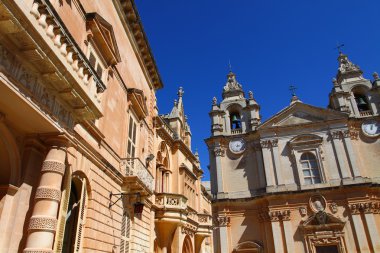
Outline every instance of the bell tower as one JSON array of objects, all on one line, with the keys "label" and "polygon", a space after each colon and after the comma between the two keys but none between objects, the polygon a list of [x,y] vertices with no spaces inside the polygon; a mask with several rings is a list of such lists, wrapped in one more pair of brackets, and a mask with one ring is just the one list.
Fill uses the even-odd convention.
[{"label": "bell tower", "polygon": [[379,77],[377,73],[373,73],[374,80],[373,82],[363,77],[363,73],[359,66],[353,63],[349,60],[348,56],[340,52],[338,58],[339,68],[336,76],[333,80],[333,87],[330,93],[330,99],[329,108],[347,113],[350,117],[361,118],[375,116],[379,114],[379,104],[380,100],[379,91]]},{"label": "bell tower", "polygon": [[222,96],[223,100],[218,104],[216,97],[213,97],[212,108],[209,114],[211,121],[211,137],[205,141],[209,148],[210,159],[211,189],[213,196],[219,198],[225,198],[228,190],[223,183],[227,181],[226,175],[229,174],[224,170],[233,168],[235,165],[230,164],[231,160],[237,161],[243,157],[243,153],[246,149],[245,145],[247,137],[250,133],[254,132],[260,123],[260,107],[254,98],[251,91],[248,92],[248,98],[246,98],[241,84],[237,81],[236,76],[231,70],[227,75],[227,81],[223,89]]}]

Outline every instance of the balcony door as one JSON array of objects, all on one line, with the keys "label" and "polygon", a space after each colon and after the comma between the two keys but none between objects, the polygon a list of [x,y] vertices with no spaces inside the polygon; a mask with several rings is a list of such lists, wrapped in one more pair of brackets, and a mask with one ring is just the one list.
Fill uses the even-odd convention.
[{"label": "balcony door", "polygon": [[339,253],[338,246],[336,245],[331,245],[327,246],[316,246],[316,253]]}]

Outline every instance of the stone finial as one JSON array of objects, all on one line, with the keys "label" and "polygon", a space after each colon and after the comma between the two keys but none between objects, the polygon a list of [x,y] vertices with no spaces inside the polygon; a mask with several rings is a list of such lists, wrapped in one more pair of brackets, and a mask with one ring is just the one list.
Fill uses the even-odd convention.
[{"label": "stone finial", "polygon": [[251,100],[255,99],[253,97],[253,92],[251,91],[248,92],[249,98]]},{"label": "stone finial", "polygon": [[196,148],[194,155],[197,161],[199,161],[199,154],[197,149]]},{"label": "stone finial", "polygon": [[377,72],[374,72],[373,75],[374,80],[378,80],[379,78],[379,76]]},{"label": "stone finial", "polygon": [[333,77],[332,82],[334,86],[338,86],[339,85],[336,78],[334,78]]},{"label": "stone finial", "polygon": [[183,96],[184,93],[183,88],[184,87],[179,87],[179,89],[177,93],[177,94],[179,98]]},{"label": "stone finial", "polygon": [[242,86],[236,79],[236,75],[232,72],[230,71],[227,76],[227,81],[223,89],[223,94],[222,92],[223,99],[227,97],[233,97],[237,96],[242,98],[244,96],[244,92],[243,91]]},{"label": "stone finial", "polygon": [[217,105],[217,98],[215,97],[213,97],[212,102],[213,105]]},{"label": "stone finial", "polygon": [[177,99],[174,99],[174,106],[177,106],[178,102]]}]

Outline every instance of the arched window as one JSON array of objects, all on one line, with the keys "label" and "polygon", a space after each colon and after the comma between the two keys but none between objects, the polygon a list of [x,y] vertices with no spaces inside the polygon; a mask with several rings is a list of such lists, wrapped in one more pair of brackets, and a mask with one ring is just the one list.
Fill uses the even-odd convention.
[{"label": "arched window", "polygon": [[163,192],[167,193],[170,192],[170,174],[171,174],[169,162],[169,153],[166,146],[165,142],[161,142],[157,155],[156,182],[156,192],[160,193]]},{"label": "arched window", "polygon": [[64,230],[64,234],[62,246],[62,253],[69,253],[80,252],[82,245],[84,225],[86,208],[87,204],[87,195],[86,184],[84,179],[78,176],[73,176],[71,182],[70,192],[67,209],[65,217]]},{"label": "arched window", "polygon": [[321,183],[321,178],[317,160],[314,154],[308,152],[302,154],[300,160],[303,175],[304,179],[304,183],[308,185],[313,184]]},{"label": "arched window", "polygon": [[242,125],[241,127],[241,118],[239,113],[235,112],[230,114],[230,120],[231,130],[237,129],[241,129]]}]

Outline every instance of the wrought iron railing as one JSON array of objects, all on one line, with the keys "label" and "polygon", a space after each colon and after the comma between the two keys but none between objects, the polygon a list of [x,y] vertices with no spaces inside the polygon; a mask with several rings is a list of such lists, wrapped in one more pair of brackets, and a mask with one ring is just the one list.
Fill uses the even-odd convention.
[{"label": "wrought iron railing", "polygon": [[127,177],[130,176],[137,176],[142,183],[152,192],[153,192],[154,188],[154,179],[152,175],[143,162],[138,158],[127,158],[123,160],[122,165],[125,171],[123,171]]}]

